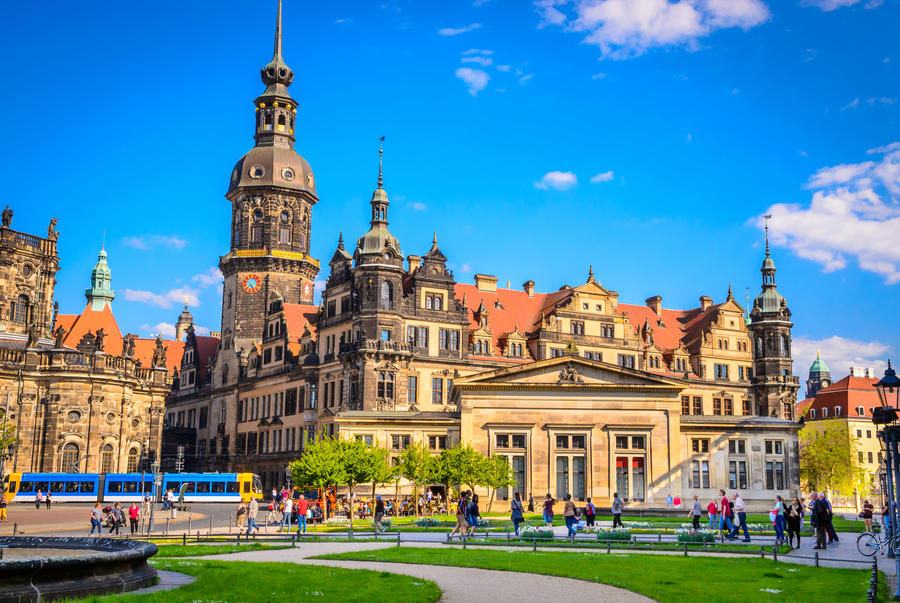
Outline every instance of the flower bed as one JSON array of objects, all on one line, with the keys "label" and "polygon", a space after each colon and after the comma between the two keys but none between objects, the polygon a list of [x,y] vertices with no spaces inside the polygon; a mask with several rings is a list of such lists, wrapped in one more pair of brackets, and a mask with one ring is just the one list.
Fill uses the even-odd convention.
[{"label": "flower bed", "polygon": [[554,538],[553,529],[546,527],[528,526],[520,530],[520,538],[529,540],[534,539],[545,539],[549,540]]},{"label": "flower bed", "polygon": [[677,538],[678,542],[695,543],[711,543],[715,541],[717,533],[717,530],[701,529],[699,530],[687,529],[677,531]]},{"label": "flower bed", "polygon": [[443,522],[433,518],[421,518],[414,523],[418,527],[428,528],[439,527],[443,525]]},{"label": "flower bed", "polygon": [[609,528],[599,528],[597,531],[597,539],[600,541],[627,541],[631,540],[632,534],[631,530],[619,528],[615,529]]},{"label": "flower bed", "polygon": [[325,525],[329,527],[350,527],[350,520],[345,516],[335,516],[327,519],[326,518]]},{"label": "flower bed", "polygon": [[623,522],[623,526],[626,528],[630,528],[649,529],[656,527],[652,522]]}]

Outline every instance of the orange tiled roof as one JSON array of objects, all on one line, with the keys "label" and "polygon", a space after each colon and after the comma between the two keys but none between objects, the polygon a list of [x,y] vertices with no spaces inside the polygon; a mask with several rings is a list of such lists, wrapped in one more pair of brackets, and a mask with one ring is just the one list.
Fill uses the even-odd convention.
[{"label": "orange tiled roof", "polygon": [[[152,366],[152,358],[155,350],[156,342],[155,338],[135,338],[134,358],[140,361],[143,368],[148,368]],[[182,358],[184,350],[184,342],[172,340],[164,340],[163,342],[166,349],[166,364],[167,372],[171,374],[175,368],[180,368]]]},{"label": "orange tiled roof", "polygon": [[284,318],[286,323],[288,333],[288,337],[291,343],[296,343],[302,335],[306,325],[309,325],[310,331],[314,333],[316,328],[316,316],[318,312],[318,306],[309,304],[295,304],[283,303]]},{"label": "orange tiled roof", "polygon": [[75,348],[86,333],[93,333],[102,328],[106,335],[103,351],[110,355],[119,355],[123,352],[122,335],[111,310],[108,305],[99,311],[92,311],[89,303],[80,315],[58,315],[56,322],[69,331],[64,340],[64,345]]},{"label": "orange tiled roof", "polygon": [[[871,417],[873,407],[882,405],[874,386],[879,379],[849,375],[825,388],[820,389],[808,408],[816,410],[817,419],[822,418],[821,409],[829,408],[829,418],[834,418],[834,407],[841,407],[841,416],[848,416],[855,417],[860,416]],[[861,406],[864,410],[864,415],[859,415],[856,408]]]}]

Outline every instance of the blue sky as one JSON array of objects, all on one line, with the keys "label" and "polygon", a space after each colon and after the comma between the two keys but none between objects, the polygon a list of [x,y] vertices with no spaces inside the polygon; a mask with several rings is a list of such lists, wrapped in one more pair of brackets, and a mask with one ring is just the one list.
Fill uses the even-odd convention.
[{"label": "blue sky", "polygon": [[[385,176],[391,227],[408,255],[427,252],[434,230],[460,281],[471,281],[475,271],[492,274],[516,287],[532,278],[541,291],[584,282],[590,263],[601,282],[632,304],[659,293],[665,307],[693,308],[702,294],[721,302],[730,282],[740,300],[759,291],[762,250],[761,215],[770,213],[779,286],[794,313],[796,373],[803,377],[818,348],[838,376],[852,364],[880,365],[900,348],[896,325],[900,279],[900,152],[897,1],[637,0],[319,3],[284,0],[284,55],[296,75],[290,90],[300,106],[297,149],[314,167],[320,201],[313,210],[312,254],[327,263],[341,230],[350,241],[365,232],[377,167],[377,138],[385,134]],[[271,58],[275,2],[224,1],[209,3],[8,3],[0,28],[4,48],[0,71],[8,93],[0,96],[0,157],[7,168],[6,202],[15,210],[13,228],[42,234],[51,216],[59,217],[61,265],[56,293],[63,312],[79,312],[104,231],[117,297],[113,306],[122,330],[149,334],[173,324],[186,294],[198,325],[218,330],[220,303],[214,266],[228,248],[229,203],[223,197],[234,162],[252,146],[253,100],[263,89],[258,70]]]}]

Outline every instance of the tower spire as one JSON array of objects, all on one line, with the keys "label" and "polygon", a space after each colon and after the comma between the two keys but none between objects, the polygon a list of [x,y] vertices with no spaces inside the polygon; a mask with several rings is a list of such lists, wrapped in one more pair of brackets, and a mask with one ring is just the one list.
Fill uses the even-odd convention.
[{"label": "tower spire", "polygon": [[282,38],[281,34],[282,16],[282,0],[278,0],[277,12],[276,29],[275,38],[273,59],[282,59]]},{"label": "tower spire", "polygon": [[383,188],[383,143],[386,137],[381,136],[379,140],[379,171],[378,175],[377,186],[379,189]]},{"label": "tower spire", "polygon": [[769,229],[768,222],[772,217],[771,213],[764,215],[765,225],[765,242],[766,240],[765,253],[766,257],[770,257],[769,238]]}]

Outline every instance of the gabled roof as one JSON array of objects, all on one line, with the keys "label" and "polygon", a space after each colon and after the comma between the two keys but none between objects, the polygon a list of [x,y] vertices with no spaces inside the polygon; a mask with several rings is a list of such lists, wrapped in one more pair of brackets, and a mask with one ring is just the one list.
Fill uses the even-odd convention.
[{"label": "gabled roof", "polygon": [[102,327],[106,336],[103,351],[110,355],[120,355],[123,350],[121,333],[109,305],[104,305],[101,311],[92,311],[89,303],[80,315],[67,315],[61,314],[57,316],[57,325],[61,325],[68,331],[63,342],[65,346],[75,348],[87,332],[93,334]]},{"label": "gabled roof", "polygon": [[[139,360],[143,368],[150,368],[152,365],[152,360],[156,344],[156,338],[135,338],[134,355],[135,360]],[[184,342],[171,340],[164,340],[163,343],[166,349],[166,366],[167,372],[171,374],[176,368],[180,368],[184,349]]]},{"label": "gabled roof", "polygon": [[291,343],[296,343],[302,335],[307,324],[311,332],[315,333],[316,325],[316,318],[319,310],[318,306],[310,304],[293,304],[283,303],[284,318],[287,328],[288,337]]},{"label": "gabled roof", "polygon": [[[816,396],[806,408],[810,410],[816,409],[816,419],[822,419],[822,408],[828,408],[828,418],[835,417],[834,408],[841,407],[841,417],[872,417],[872,408],[881,404],[877,391],[874,386],[879,380],[875,378],[859,377],[849,375],[829,386],[818,391]],[[859,415],[857,411],[857,407],[862,407],[865,414]],[[802,404],[805,400],[797,405]]]}]

